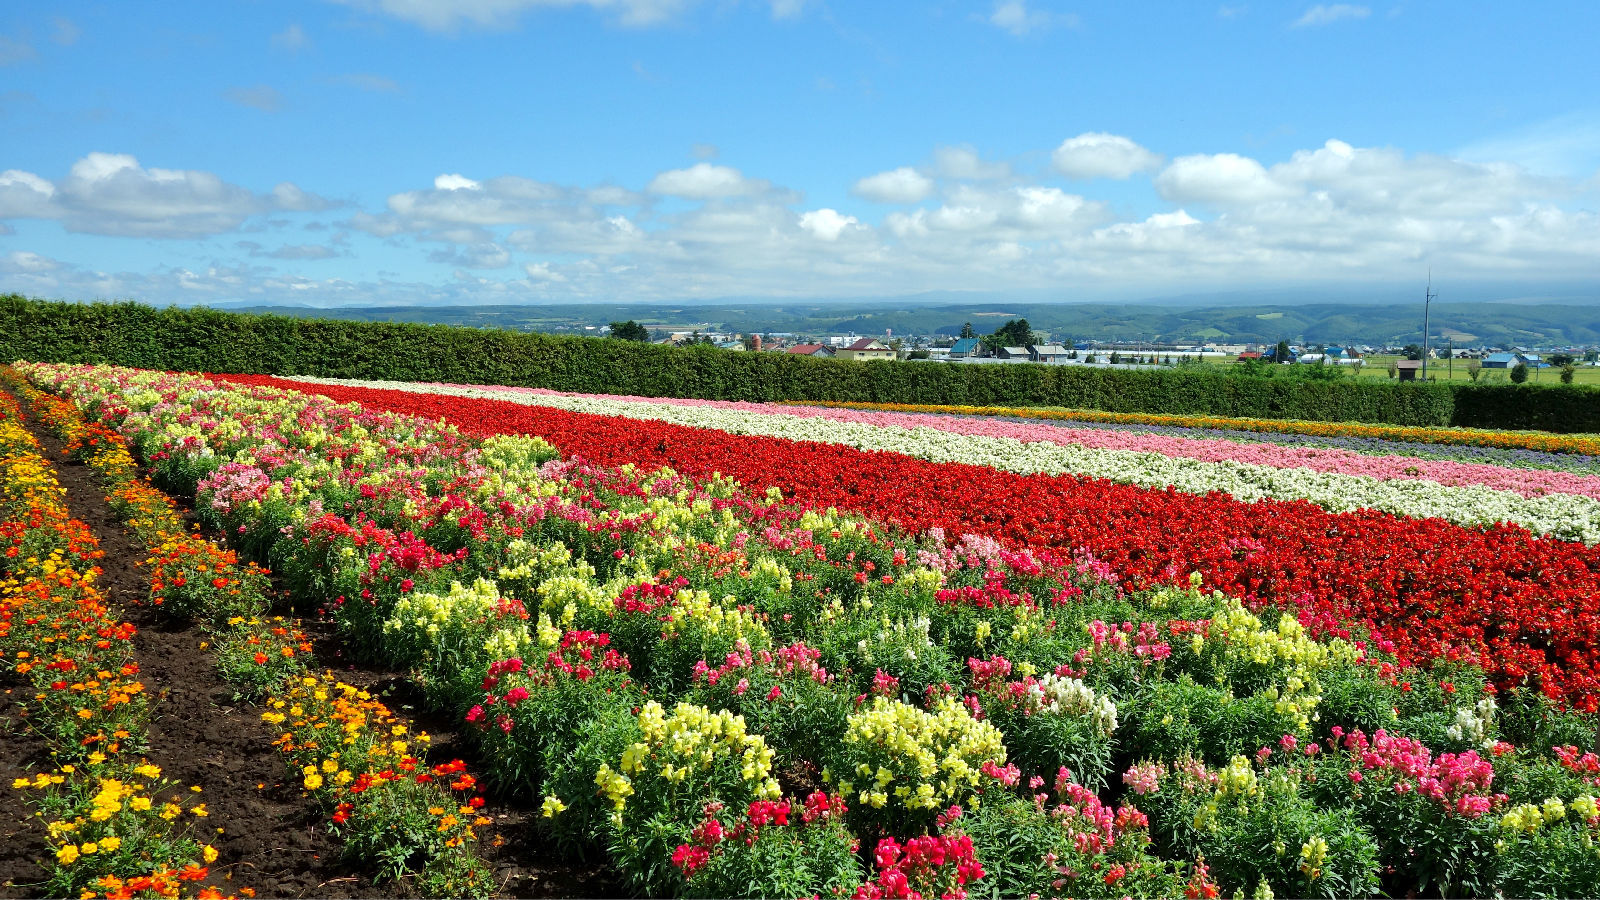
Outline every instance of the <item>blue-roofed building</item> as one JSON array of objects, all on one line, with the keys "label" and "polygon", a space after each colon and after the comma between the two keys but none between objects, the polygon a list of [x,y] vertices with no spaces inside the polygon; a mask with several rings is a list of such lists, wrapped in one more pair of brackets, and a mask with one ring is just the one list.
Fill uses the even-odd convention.
[{"label": "blue-roofed building", "polygon": [[981,343],[979,338],[964,338],[956,341],[950,349],[949,359],[959,359],[977,357],[980,352]]},{"label": "blue-roofed building", "polygon": [[1523,352],[1499,352],[1491,354],[1482,361],[1482,368],[1491,369],[1510,369],[1521,363],[1532,369],[1538,369],[1550,367],[1539,354]]}]

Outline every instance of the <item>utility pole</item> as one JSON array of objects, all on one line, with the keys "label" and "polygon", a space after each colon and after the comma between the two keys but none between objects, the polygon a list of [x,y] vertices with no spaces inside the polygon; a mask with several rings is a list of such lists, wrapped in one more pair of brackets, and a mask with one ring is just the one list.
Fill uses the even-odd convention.
[{"label": "utility pole", "polygon": [[1453,338],[1448,339],[1447,362],[1447,381],[1453,380]]},{"label": "utility pole", "polygon": [[1425,291],[1425,311],[1422,362],[1422,382],[1427,383],[1427,370],[1429,354],[1429,305],[1436,296],[1431,290],[1431,266],[1428,272],[1427,287]]}]

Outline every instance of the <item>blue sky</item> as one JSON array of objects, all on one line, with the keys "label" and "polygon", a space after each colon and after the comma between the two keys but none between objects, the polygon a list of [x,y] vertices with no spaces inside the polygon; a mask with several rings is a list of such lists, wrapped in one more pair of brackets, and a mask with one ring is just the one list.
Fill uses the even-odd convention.
[{"label": "blue sky", "polygon": [[1529,296],[1554,283],[1600,289],[1600,16],[1596,3],[1231,4],[986,2],[825,3],[812,0],[362,0],[260,2],[7,4],[0,23],[0,290],[69,298],[130,297],[156,303],[436,303],[894,297],[935,291],[1080,300],[1310,284],[1351,291],[1410,280],[1431,266],[1445,284],[1492,283]]}]

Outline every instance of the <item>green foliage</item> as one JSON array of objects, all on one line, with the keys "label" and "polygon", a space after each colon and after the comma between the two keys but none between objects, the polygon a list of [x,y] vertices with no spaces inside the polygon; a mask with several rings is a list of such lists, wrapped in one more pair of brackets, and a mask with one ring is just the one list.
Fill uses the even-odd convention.
[{"label": "green foliage", "polygon": [[[1480,383],[1457,385],[1287,378],[1242,378],[1189,369],[1122,370],[1082,366],[937,366],[887,361],[859,362],[767,353],[727,353],[700,346],[677,348],[626,341],[389,322],[366,322],[225,313],[204,308],[159,310],[135,303],[74,304],[0,297],[0,357],[75,363],[112,363],[153,369],[502,384],[584,392],[765,402],[790,400],[1044,406],[1136,412],[1381,423],[1541,429],[1562,432],[1600,431],[1600,389],[1573,385],[1513,387]],[[188,481],[197,473],[172,473]]]},{"label": "green foliage", "polygon": [[1528,366],[1524,363],[1519,361],[1510,371],[1510,378],[1513,383],[1520,384],[1526,382],[1528,375]]},{"label": "green foliage", "polygon": [[1014,320],[1009,320],[990,335],[983,337],[981,341],[982,345],[991,351],[998,348],[1008,346],[1026,346],[1033,343],[1032,329],[1025,317]]},{"label": "green foliage", "polygon": [[650,333],[645,327],[630,319],[624,322],[609,322],[610,332],[610,337],[622,340],[641,342],[648,342],[650,338]]}]

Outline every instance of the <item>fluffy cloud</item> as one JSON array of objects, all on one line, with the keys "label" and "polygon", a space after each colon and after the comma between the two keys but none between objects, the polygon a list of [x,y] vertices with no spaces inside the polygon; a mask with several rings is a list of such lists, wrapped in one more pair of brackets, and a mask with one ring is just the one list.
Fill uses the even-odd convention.
[{"label": "fluffy cloud", "polygon": [[1349,4],[1318,4],[1307,9],[1305,13],[1290,26],[1296,28],[1313,27],[1326,25],[1345,19],[1363,19],[1369,16],[1371,11],[1369,7]]},{"label": "fluffy cloud", "polygon": [[857,180],[852,190],[856,195],[875,202],[902,204],[917,203],[929,196],[933,188],[933,181],[912,167],[902,167]]},{"label": "fluffy cloud", "polygon": [[441,174],[434,179],[434,188],[441,191],[460,190],[481,190],[481,184],[474,180],[458,174]]},{"label": "fluffy cloud", "polygon": [[1153,170],[1161,164],[1162,158],[1126,137],[1091,131],[1066,140],[1052,153],[1052,163],[1056,171],[1073,178],[1104,178],[1125,179],[1136,173]]},{"label": "fluffy cloud", "polygon": [[1256,160],[1230,153],[1202,154],[1179,157],[1157,176],[1156,185],[1162,196],[1169,201],[1203,203],[1222,207],[1257,204],[1266,201],[1285,198],[1296,193],[1294,188],[1272,178],[1261,164]]},{"label": "fluffy cloud", "polygon": [[843,215],[830,207],[802,213],[798,220],[799,227],[809,232],[820,240],[836,241],[845,230],[860,227],[856,217]]},{"label": "fluffy cloud", "polygon": [[251,215],[279,211],[314,211],[328,208],[332,204],[285,181],[267,195],[258,195],[206,171],[143,168],[132,155],[94,152],[75,163],[65,178],[53,183],[33,173],[13,169],[0,174],[0,219],[32,218],[60,220],[69,231],[113,235],[170,238],[192,238],[235,230]]},{"label": "fluffy cloud", "polygon": [[746,178],[735,168],[702,162],[685,169],[668,170],[659,174],[646,187],[651,193],[690,199],[706,199],[744,196],[761,193],[769,186],[767,182]]}]

